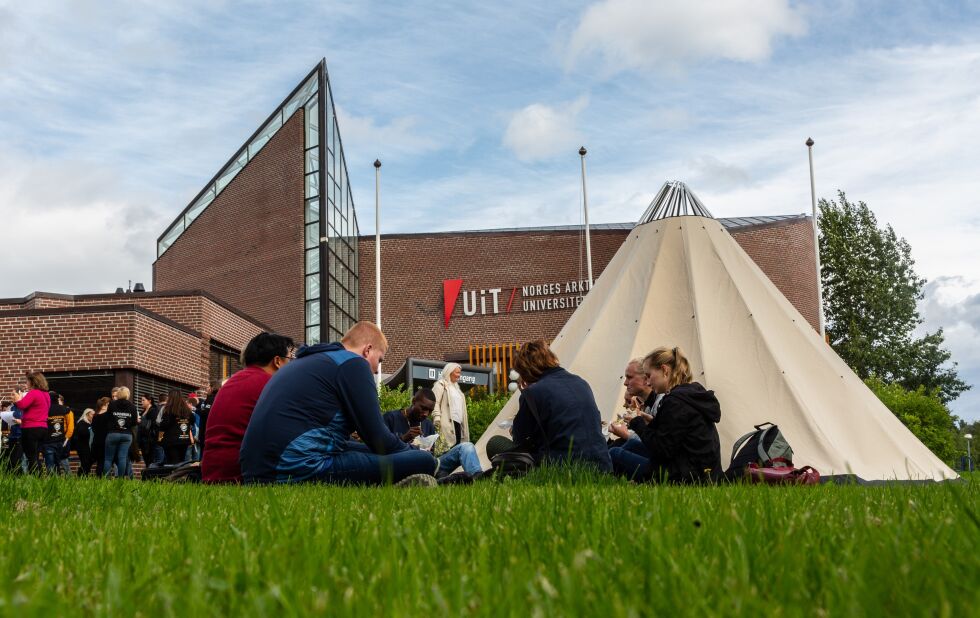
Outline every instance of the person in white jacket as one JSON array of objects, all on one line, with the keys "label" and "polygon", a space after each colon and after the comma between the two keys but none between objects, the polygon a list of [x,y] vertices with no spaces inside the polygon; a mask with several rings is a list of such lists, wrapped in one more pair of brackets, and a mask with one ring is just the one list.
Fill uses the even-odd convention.
[{"label": "person in white jacket", "polygon": [[456,363],[447,363],[442,371],[441,376],[432,389],[436,397],[435,408],[432,415],[432,419],[440,435],[435,448],[435,455],[439,456],[458,444],[470,441],[468,418],[465,397],[458,384],[462,370],[460,365]]}]

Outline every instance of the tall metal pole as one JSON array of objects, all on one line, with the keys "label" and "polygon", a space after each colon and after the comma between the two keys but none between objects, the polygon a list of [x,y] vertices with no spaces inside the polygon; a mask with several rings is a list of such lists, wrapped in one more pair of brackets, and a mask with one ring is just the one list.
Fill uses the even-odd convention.
[{"label": "tall metal pole", "polygon": [[374,163],[374,321],[381,329],[381,161],[375,158]]},{"label": "tall metal pole", "polygon": [[585,230],[586,258],[589,284],[589,290],[591,291],[593,284],[593,275],[591,253],[590,231],[587,198],[585,157],[587,153],[586,147],[582,146],[579,151],[581,162],[582,183]]},{"label": "tall metal pole", "polygon": [[812,138],[808,138],[805,143],[808,149],[810,180],[812,212],[814,247],[817,283],[819,327],[819,331],[821,339],[825,339],[825,319],[824,315],[822,285],[820,251],[819,246],[818,223],[813,164],[812,148],[815,142]]},{"label": "tall metal pole", "polygon": [[[376,172],[376,232],[375,257],[376,291],[375,315],[377,328],[381,329],[381,252],[380,229],[380,169],[382,164],[379,159],[375,160],[374,165]],[[378,370],[378,383],[380,388],[380,381],[381,367],[379,363]]]}]

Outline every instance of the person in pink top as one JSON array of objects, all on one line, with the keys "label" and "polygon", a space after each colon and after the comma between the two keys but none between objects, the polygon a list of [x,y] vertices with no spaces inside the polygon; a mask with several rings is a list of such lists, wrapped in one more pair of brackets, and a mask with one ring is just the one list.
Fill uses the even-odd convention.
[{"label": "person in pink top", "polygon": [[48,385],[43,373],[34,371],[26,373],[26,377],[29,389],[26,393],[15,391],[12,398],[23,414],[21,427],[22,431],[21,443],[27,460],[29,473],[40,473],[39,455],[42,445],[48,434],[47,420],[51,402],[48,392]]}]

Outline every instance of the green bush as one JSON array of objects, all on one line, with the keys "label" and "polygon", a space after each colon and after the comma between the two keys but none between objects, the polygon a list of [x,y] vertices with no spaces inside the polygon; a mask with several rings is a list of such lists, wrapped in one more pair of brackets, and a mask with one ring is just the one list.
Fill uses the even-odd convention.
[{"label": "green bush", "polygon": [[937,456],[951,466],[959,453],[956,444],[957,435],[955,417],[935,394],[928,391],[923,387],[910,391],[895,383],[889,384],[875,377],[871,377],[864,381],[882,402],[887,407],[902,421],[905,426]]}]

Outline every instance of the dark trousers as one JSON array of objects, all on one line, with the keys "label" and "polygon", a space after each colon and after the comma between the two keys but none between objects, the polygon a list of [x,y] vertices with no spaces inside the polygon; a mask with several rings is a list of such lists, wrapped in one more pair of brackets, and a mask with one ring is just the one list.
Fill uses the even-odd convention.
[{"label": "dark trousers", "polygon": [[61,459],[62,444],[59,440],[58,442],[47,442],[42,445],[42,450],[45,463],[46,471],[50,474],[56,473]]},{"label": "dark trousers", "polygon": [[91,447],[86,443],[76,445],[76,449],[79,459],[78,476],[84,476],[90,474],[93,462]]},{"label": "dark trousers", "polygon": [[453,421],[454,428],[456,441],[455,444],[459,445],[462,441],[462,426],[460,423]]},{"label": "dark trousers", "polygon": [[28,428],[22,429],[22,435],[21,442],[24,454],[26,456],[28,465],[28,473],[37,474],[41,472],[41,465],[39,461],[42,446],[49,433],[47,427],[40,427],[36,428]]},{"label": "dark trousers", "polygon": [[187,460],[187,454],[188,444],[184,443],[173,445],[164,445],[165,459],[166,464],[171,465],[180,464]]},{"label": "dark trousers", "polygon": [[19,473],[22,471],[21,464],[23,457],[23,450],[19,439],[9,441],[6,447],[0,455],[0,466],[3,470],[14,473]]},{"label": "dark trousers", "polygon": [[381,456],[372,452],[368,446],[358,442],[347,442],[344,451],[333,453],[331,465],[315,479],[327,483],[350,484],[374,484],[395,483],[414,474],[434,474],[437,466],[436,460],[427,452],[413,449],[409,449],[389,455]]}]

